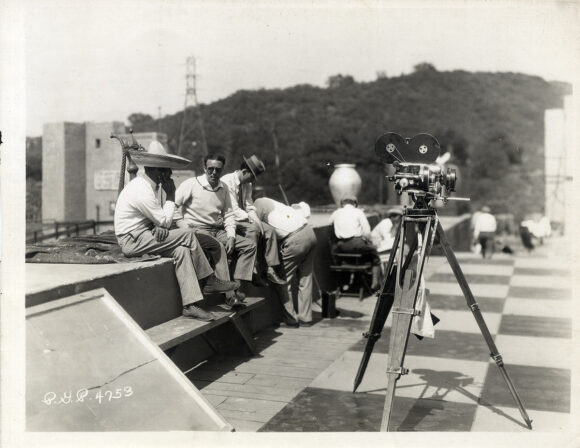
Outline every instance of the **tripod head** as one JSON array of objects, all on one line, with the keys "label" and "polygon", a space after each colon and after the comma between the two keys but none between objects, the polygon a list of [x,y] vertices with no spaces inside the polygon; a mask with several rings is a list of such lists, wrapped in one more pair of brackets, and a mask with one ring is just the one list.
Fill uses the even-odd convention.
[{"label": "tripod head", "polygon": [[394,175],[386,178],[394,184],[395,191],[400,195],[405,192],[410,194],[414,202],[420,201],[428,208],[430,200],[441,200],[445,205],[449,199],[460,200],[467,200],[463,198],[450,198],[449,195],[454,192],[457,178],[456,169],[446,168],[436,162],[440,154],[440,145],[436,138],[426,133],[418,134],[411,138],[404,138],[398,134],[389,132],[382,135],[375,143],[375,153],[383,163],[392,165],[395,170]]}]

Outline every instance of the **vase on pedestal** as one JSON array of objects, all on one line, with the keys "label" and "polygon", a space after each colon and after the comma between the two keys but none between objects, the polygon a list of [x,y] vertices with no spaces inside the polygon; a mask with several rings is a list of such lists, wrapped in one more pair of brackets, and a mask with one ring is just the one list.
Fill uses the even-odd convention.
[{"label": "vase on pedestal", "polygon": [[362,183],[361,178],[355,168],[355,164],[338,164],[334,166],[334,170],[329,180],[329,187],[334,201],[337,206],[340,206],[340,202],[343,197],[347,195],[350,195],[358,198],[358,194],[360,193]]}]

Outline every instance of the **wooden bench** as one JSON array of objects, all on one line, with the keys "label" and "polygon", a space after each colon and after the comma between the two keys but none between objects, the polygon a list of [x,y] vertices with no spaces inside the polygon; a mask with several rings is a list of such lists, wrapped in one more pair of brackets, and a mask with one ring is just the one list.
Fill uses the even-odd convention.
[{"label": "wooden bench", "polygon": [[231,322],[242,337],[250,350],[252,354],[256,354],[256,347],[251,333],[241,318],[244,315],[266,303],[266,299],[262,297],[246,297],[245,307],[238,310],[225,310],[216,305],[204,309],[215,314],[219,318],[210,322],[205,322],[195,319],[187,318],[180,316],[164,323],[153,327],[146,330],[147,335],[164,351],[168,350],[192,338],[202,335],[210,330],[226,323]]}]

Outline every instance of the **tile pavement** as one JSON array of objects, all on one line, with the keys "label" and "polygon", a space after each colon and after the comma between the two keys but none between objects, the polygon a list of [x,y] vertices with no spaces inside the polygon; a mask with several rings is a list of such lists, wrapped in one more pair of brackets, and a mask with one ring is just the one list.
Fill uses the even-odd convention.
[{"label": "tile pavement", "polygon": [[[256,336],[260,354],[256,357],[213,359],[187,374],[196,386],[239,431],[377,431],[380,424],[386,381],[390,317],[374,350],[364,378],[356,394],[352,393],[353,380],[364,348],[361,332],[367,331],[376,299],[372,297],[360,302],[352,298],[341,298],[337,305],[342,311],[340,318],[319,320],[313,327],[296,329],[269,329]],[[514,384],[537,431],[561,431],[569,427],[571,410],[572,296],[570,265],[551,249],[566,250],[561,246],[551,248],[549,243],[534,254],[497,254],[489,261],[469,253],[456,254]],[[436,327],[435,339],[419,340],[411,335],[404,365],[411,371],[398,382],[392,420],[393,427],[399,431],[527,431],[518,410],[496,365],[489,357],[489,350],[444,257],[430,257],[426,274],[432,310],[441,320]]]}]

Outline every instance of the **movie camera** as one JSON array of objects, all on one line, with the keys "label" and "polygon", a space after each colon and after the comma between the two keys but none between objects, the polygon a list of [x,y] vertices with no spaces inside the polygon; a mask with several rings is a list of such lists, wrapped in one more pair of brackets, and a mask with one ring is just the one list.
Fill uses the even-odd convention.
[{"label": "movie camera", "polygon": [[465,200],[465,198],[449,198],[449,193],[454,192],[457,178],[456,170],[451,168],[444,168],[435,162],[440,154],[440,145],[436,138],[428,134],[422,133],[410,138],[405,138],[396,133],[389,132],[382,135],[375,143],[375,153],[384,163],[392,165],[395,170],[394,175],[388,177],[389,181],[394,182],[395,191],[399,194],[406,192],[416,196],[423,196],[426,200],[433,199],[440,199],[446,203],[448,199]]}]

